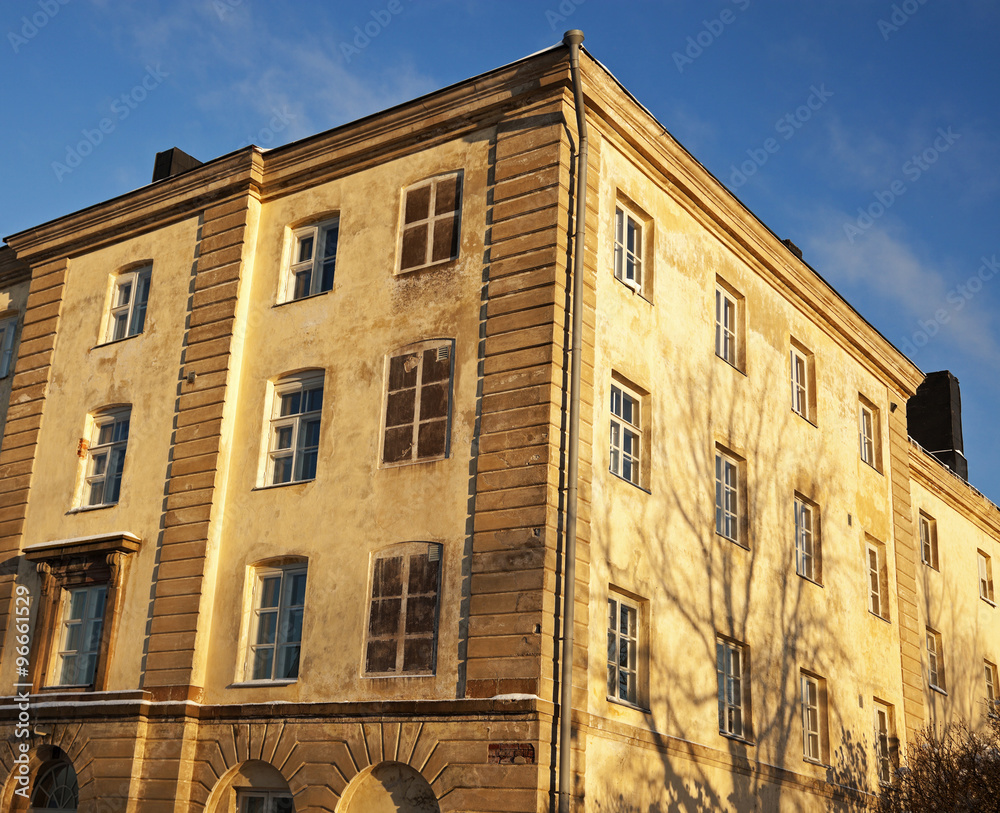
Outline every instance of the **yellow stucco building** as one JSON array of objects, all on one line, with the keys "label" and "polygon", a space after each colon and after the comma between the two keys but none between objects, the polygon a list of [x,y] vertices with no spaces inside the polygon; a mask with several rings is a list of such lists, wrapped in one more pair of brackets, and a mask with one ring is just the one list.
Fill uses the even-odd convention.
[{"label": "yellow stucco building", "polygon": [[274,150],[249,147],[200,165],[178,152],[161,155],[152,185],[10,237],[0,253],[0,416],[0,604],[3,809],[274,813],[289,811],[548,811],[573,811],[846,810],[861,807],[923,724],[978,716],[996,694],[1000,631],[991,571],[1000,554],[1000,510],[963,480],[957,382],[945,373],[927,378],[699,164],[570,36],[565,44],[365,119]]}]

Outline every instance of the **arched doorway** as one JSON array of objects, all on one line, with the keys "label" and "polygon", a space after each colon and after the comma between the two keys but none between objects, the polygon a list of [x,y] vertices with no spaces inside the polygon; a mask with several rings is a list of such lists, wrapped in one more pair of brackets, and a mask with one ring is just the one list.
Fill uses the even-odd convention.
[{"label": "arched doorway", "polygon": [[29,805],[29,813],[39,813],[43,811],[65,813],[76,813],[79,802],[79,790],[77,776],[72,764],[64,758],[59,757],[44,763],[38,772],[32,790]]},{"label": "arched doorway", "polygon": [[233,768],[220,779],[205,806],[206,813],[295,813],[293,798],[286,780],[278,770],[266,762],[255,760],[249,760]]},{"label": "arched doorway", "polygon": [[433,789],[420,773],[409,766],[398,762],[383,762],[360,774],[350,783],[337,809],[337,813],[441,813]]}]

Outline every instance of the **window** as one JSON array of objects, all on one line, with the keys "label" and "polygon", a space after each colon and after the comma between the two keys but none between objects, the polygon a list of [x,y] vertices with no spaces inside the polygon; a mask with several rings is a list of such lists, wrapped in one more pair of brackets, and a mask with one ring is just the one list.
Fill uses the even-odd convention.
[{"label": "window", "polygon": [[91,507],[116,504],[119,500],[130,425],[130,407],[101,412],[93,417],[92,442],[82,444],[81,449],[87,449],[87,467],[84,504]]},{"label": "window", "polygon": [[991,603],[994,603],[994,590],[992,574],[991,558],[987,554],[982,551],[977,551],[978,561],[979,583],[979,590],[981,598]]},{"label": "window", "polygon": [[102,584],[67,590],[64,598],[65,606],[60,639],[60,648],[57,654],[58,686],[89,686],[93,684],[98,657],[100,652],[107,593],[107,585]]},{"label": "window", "polygon": [[450,260],[458,256],[462,186],[462,172],[445,175],[414,185],[404,191],[400,262],[400,272],[415,270]]},{"label": "window", "polygon": [[137,335],[143,332],[150,287],[152,265],[119,273],[115,279],[112,303],[106,341],[110,342]]},{"label": "window", "polygon": [[73,686],[99,691],[106,690],[108,668],[114,653],[119,618],[117,611],[124,586],[126,557],[140,549],[141,541],[132,534],[118,532],[36,542],[24,548],[24,558],[33,565],[41,580],[36,610],[33,646],[32,690],[37,692],[50,687]]},{"label": "window", "polygon": [[729,639],[717,638],[716,651],[719,729],[721,734],[743,739],[749,739],[749,688],[747,682],[748,671],[747,667],[746,647]]},{"label": "window", "polygon": [[292,246],[283,301],[292,301],[331,290],[333,285],[336,260],[339,225],[339,217],[324,222],[295,229],[292,234]]},{"label": "window", "polygon": [[388,361],[386,408],[382,450],[382,464],[399,464],[446,458],[449,454],[451,383],[453,372],[453,342],[449,340],[436,340],[415,345],[397,352]]},{"label": "window", "polygon": [[609,614],[608,639],[608,698],[634,705],[639,705],[639,658],[641,614],[639,604],[617,593],[611,592],[608,601]]},{"label": "window", "polygon": [[0,318],[0,378],[4,378],[12,372],[13,362],[13,358],[14,342],[17,320],[16,316]]},{"label": "window", "polygon": [[859,403],[859,423],[860,455],[862,460],[876,470],[880,470],[880,457],[881,447],[879,431],[879,410],[863,397]]},{"label": "window", "polygon": [[888,621],[889,617],[887,571],[884,545],[870,538],[866,544],[867,569],[869,593],[869,611],[873,614]]},{"label": "window", "polygon": [[643,276],[643,229],[642,220],[620,204],[616,207],[615,218],[614,257],[614,274],[617,279],[638,292],[642,292],[644,283]]},{"label": "window", "polygon": [[815,397],[815,377],[813,355],[793,339],[790,351],[791,395],[792,410],[808,421],[815,423],[816,412]]},{"label": "window", "polygon": [[944,664],[941,635],[930,628],[926,628],[926,639],[928,666],[928,682],[931,687],[943,692],[946,690]]},{"label": "window", "polygon": [[364,671],[368,675],[433,674],[435,670],[436,637],[440,583],[441,546],[434,543],[405,543],[381,552],[373,558],[370,606]]},{"label": "window", "polygon": [[803,741],[803,759],[812,762],[821,763],[824,759],[826,731],[825,720],[826,713],[825,690],[825,681],[818,676],[802,671],[800,676],[801,710]]},{"label": "window", "polygon": [[938,548],[936,528],[936,521],[932,518],[920,511],[918,522],[920,538],[921,552],[921,558],[923,563],[934,569],[938,569]]},{"label": "window", "polygon": [[610,472],[636,485],[640,485],[641,463],[641,398],[622,384],[613,381],[611,385],[610,450]]},{"label": "window", "polygon": [[895,750],[896,752],[895,741],[893,711],[892,707],[875,699],[874,703],[875,725],[876,765],[879,783],[885,785],[889,784],[891,780],[891,770],[894,764]]},{"label": "window", "polygon": [[247,790],[242,789],[237,791],[236,797],[237,801],[237,813],[294,813],[294,807],[291,795],[283,791],[269,791]]},{"label": "window", "polygon": [[323,374],[309,373],[283,379],[275,385],[273,394],[266,481],[269,486],[315,479],[316,474],[319,444],[324,382]]},{"label": "window", "polygon": [[994,706],[1000,703],[1000,694],[997,693],[1000,691],[1000,682],[998,682],[998,672],[996,664],[992,663],[988,660],[984,660],[984,664],[986,695],[986,699],[989,704]]},{"label": "window", "polygon": [[271,681],[294,680],[298,677],[299,671],[307,571],[306,565],[297,563],[280,567],[259,568],[255,572],[255,591],[249,652],[248,679],[256,681]]},{"label": "window", "polygon": [[715,459],[715,525],[717,534],[739,544],[744,544],[744,534],[741,528],[742,520],[743,487],[741,482],[742,461],[717,447]]},{"label": "window", "polygon": [[55,811],[59,813],[76,813],[79,805],[79,792],[77,775],[71,763],[63,757],[45,766],[38,773],[32,791],[29,804],[30,811]]},{"label": "window", "polygon": [[795,544],[796,560],[796,571],[798,575],[815,582],[820,583],[821,571],[819,520],[818,507],[796,494],[794,501]]}]

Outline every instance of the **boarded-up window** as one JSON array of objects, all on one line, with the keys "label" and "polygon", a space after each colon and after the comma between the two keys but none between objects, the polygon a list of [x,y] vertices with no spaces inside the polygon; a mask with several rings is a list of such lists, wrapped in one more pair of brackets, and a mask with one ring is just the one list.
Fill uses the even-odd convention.
[{"label": "boarded-up window", "polygon": [[414,346],[391,356],[389,362],[382,458],[383,463],[392,464],[444,458],[448,453],[452,365],[452,341],[434,341]]},{"label": "boarded-up window", "polygon": [[371,598],[367,636],[365,672],[371,675],[414,674],[433,674],[435,667],[435,646],[440,575],[440,545],[432,543],[410,543],[394,547],[378,555],[373,564]]},{"label": "boarded-up window", "polygon": [[400,271],[409,271],[452,259],[458,256],[460,221],[462,173],[453,173],[428,180],[404,190],[402,236],[401,240]]}]

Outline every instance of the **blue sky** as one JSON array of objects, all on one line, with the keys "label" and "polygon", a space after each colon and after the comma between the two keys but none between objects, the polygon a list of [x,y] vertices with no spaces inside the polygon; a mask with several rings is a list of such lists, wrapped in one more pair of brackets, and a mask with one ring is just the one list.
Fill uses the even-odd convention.
[{"label": "blue sky", "polygon": [[949,369],[961,380],[969,480],[995,501],[1000,501],[1000,434],[993,425],[1000,396],[1000,170],[1000,7],[991,0],[726,0],[614,3],[599,0],[495,3],[484,0],[381,0],[357,3],[182,0],[125,3],[120,0],[6,0],[0,8],[0,73],[5,91],[0,143],[0,233],[7,236],[149,183],[155,152],[177,146],[204,161],[247,145],[278,146],[494,68],[555,43],[569,27],[583,29],[589,51],[604,63],[670,132],[777,234],[798,243],[806,259],[864,316],[925,371]]}]

